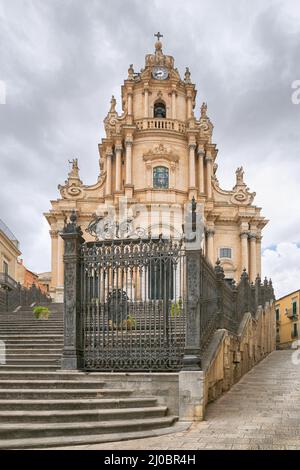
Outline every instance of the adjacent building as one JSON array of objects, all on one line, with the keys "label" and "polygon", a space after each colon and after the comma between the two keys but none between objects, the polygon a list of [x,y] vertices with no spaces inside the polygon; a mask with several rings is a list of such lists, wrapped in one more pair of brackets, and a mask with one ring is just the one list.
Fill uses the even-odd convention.
[{"label": "adjacent building", "polygon": [[0,218],[0,267],[1,285],[4,286],[10,287],[10,285],[14,285],[16,281],[18,261],[18,257],[22,254],[19,248],[19,242],[16,237],[2,220]]},{"label": "adjacent building", "polygon": [[[184,207],[195,198],[204,220],[205,232],[202,248],[209,261],[213,264],[220,258],[227,279],[238,281],[245,267],[252,282],[261,272],[261,247],[262,231],[267,221],[261,214],[261,209],[253,204],[255,193],[250,191],[244,180],[244,171],[242,167],[237,167],[234,187],[230,190],[221,189],[217,176],[217,148],[213,140],[213,125],[208,115],[207,103],[196,106],[196,88],[192,81],[189,67],[181,77],[172,56],[164,54],[159,34],[154,53],[146,55],[144,67],[137,73],[131,64],[121,89],[122,103],[122,114],[117,113],[116,99],[112,97],[108,113],[104,120],[105,136],[99,145],[99,175],[94,185],[85,185],[80,178],[78,160],[74,158],[68,177],[63,185],[59,185],[60,197],[51,202],[51,209],[45,215],[50,227],[52,250],[51,294],[58,302],[63,300],[63,241],[59,234],[74,208],[86,240],[92,239],[91,230],[86,231],[92,220],[104,221],[111,212],[120,219],[120,202],[126,199],[128,214],[124,228],[146,234],[181,237]],[[120,231],[124,225],[103,222],[104,230],[110,235],[112,227]]]},{"label": "adjacent building", "polygon": [[300,332],[300,320],[299,316],[300,294],[300,289],[299,289],[276,300],[275,310],[276,312],[277,338],[277,344],[279,348],[289,348],[294,341],[298,340]]}]

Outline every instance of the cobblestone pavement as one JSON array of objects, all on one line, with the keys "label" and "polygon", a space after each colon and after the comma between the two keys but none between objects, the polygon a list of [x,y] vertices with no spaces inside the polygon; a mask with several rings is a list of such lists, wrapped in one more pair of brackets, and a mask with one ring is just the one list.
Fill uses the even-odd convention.
[{"label": "cobblestone pavement", "polygon": [[292,365],[292,351],[275,351],[248,373],[228,392],[215,402],[208,406],[205,421],[193,424],[187,431],[157,437],[120,442],[72,447],[72,449],[133,450],[185,450],[208,449],[251,449],[255,450],[286,449],[300,449],[300,365]]}]

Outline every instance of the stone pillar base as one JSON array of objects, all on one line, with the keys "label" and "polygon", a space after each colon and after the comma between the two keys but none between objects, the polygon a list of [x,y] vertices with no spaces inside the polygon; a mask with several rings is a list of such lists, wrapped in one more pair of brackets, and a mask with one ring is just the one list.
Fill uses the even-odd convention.
[{"label": "stone pillar base", "polygon": [[125,197],[129,198],[127,199],[132,199],[133,197],[133,186],[131,185],[126,184],[125,187]]},{"label": "stone pillar base", "polygon": [[180,371],[179,376],[179,417],[180,421],[202,421],[204,418],[204,371]]},{"label": "stone pillar base", "polygon": [[54,302],[57,303],[63,303],[64,301],[64,287],[56,287],[54,297]]},{"label": "stone pillar base", "polygon": [[63,353],[61,364],[61,369],[64,370],[82,370],[84,365],[84,363],[82,355],[75,354],[77,353],[75,352],[71,353],[73,354],[67,353],[69,354]]}]

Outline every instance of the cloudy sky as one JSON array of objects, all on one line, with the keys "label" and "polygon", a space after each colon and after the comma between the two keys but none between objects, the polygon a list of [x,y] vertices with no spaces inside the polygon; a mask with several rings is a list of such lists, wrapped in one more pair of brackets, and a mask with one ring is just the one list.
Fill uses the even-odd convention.
[{"label": "cloudy sky", "polygon": [[30,269],[38,272],[50,270],[50,239],[43,213],[50,208],[50,200],[58,197],[57,185],[64,182],[68,169],[68,159],[78,156],[82,179],[87,184],[95,183],[98,173],[97,145],[103,135],[102,121],[107,112],[111,95],[116,95],[120,111],[120,88],[131,62],[137,71],[143,66],[145,54],[153,51],[154,33],[159,30],[163,33],[164,52],[174,56],[176,65],[182,74],[188,65],[198,90],[196,115],[203,101],[207,101],[209,115],[215,127],[214,140],[218,146],[218,175],[221,185],[226,189],[233,188],[236,166],[244,165],[246,184],[257,193],[256,204],[263,208],[263,213],[270,221],[263,234],[263,274],[273,278],[278,296],[300,287],[300,106],[292,103],[292,83],[300,78],[300,5],[298,0],[225,0],[63,0],[0,0],[0,94],[6,86],[6,104],[0,104],[0,216],[20,240],[24,261]]}]

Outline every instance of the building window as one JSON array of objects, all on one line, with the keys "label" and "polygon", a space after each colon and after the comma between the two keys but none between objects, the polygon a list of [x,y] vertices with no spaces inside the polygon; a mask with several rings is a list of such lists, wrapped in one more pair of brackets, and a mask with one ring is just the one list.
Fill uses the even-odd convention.
[{"label": "building window", "polygon": [[220,248],[220,258],[232,258],[232,249],[230,248]]},{"label": "building window", "polygon": [[158,102],[154,104],[154,118],[166,118],[166,105],[162,102]]},{"label": "building window", "polygon": [[297,301],[293,301],[292,304],[292,315],[293,319],[296,319],[297,317]]},{"label": "building window", "polygon": [[280,319],[280,312],[279,308],[276,308],[276,321],[279,321]]},{"label": "building window", "polygon": [[158,166],[153,169],[153,188],[156,189],[168,189],[169,187],[169,172],[168,168],[162,166]]},{"label": "building window", "polygon": [[7,262],[5,261],[3,261],[3,272],[6,274],[8,274],[9,270],[9,267]]},{"label": "building window", "polygon": [[298,327],[297,323],[294,323],[293,325],[292,334],[292,338],[297,338],[298,336]]}]

